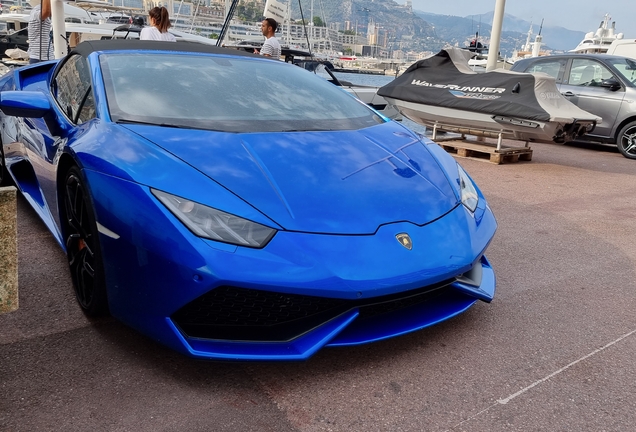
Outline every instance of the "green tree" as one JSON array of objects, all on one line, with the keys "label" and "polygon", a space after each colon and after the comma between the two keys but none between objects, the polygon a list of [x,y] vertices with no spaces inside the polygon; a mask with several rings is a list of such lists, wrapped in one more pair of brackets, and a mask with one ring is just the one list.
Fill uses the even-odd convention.
[{"label": "green tree", "polygon": [[236,10],[235,15],[240,21],[256,22],[260,21],[263,17],[263,13],[262,6],[253,1],[248,2],[242,2],[238,5]]},{"label": "green tree", "polygon": [[314,26],[319,27],[325,27],[325,24],[319,16],[314,16],[313,18],[313,22]]}]

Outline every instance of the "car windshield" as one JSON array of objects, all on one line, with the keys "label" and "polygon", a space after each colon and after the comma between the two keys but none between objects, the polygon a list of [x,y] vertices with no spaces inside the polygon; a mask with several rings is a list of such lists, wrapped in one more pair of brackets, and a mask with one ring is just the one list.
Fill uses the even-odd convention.
[{"label": "car windshield", "polygon": [[609,61],[618,71],[622,77],[633,84],[636,84],[636,61],[628,58],[617,58],[609,60]]},{"label": "car windshield", "polygon": [[336,130],[348,130],[364,128],[384,121],[374,112],[342,90],[309,72],[296,66],[271,60],[188,53],[114,53],[102,54],[100,58],[110,115],[113,121],[123,123],[128,122],[233,132]]}]

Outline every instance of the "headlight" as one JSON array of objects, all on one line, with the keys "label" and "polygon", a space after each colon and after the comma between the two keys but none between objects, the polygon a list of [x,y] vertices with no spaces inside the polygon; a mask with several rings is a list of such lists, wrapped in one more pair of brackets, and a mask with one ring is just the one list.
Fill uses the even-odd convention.
[{"label": "headlight", "polygon": [[479,199],[476,189],[473,183],[467,174],[461,166],[457,165],[458,169],[459,177],[459,182],[461,197],[461,201],[464,206],[472,212],[474,212],[477,207]]},{"label": "headlight", "polygon": [[213,208],[208,207],[192,201],[157,190],[151,189],[152,193],[185,225],[197,236],[222,242],[243,246],[259,248],[266,245],[276,232],[276,230],[268,227]]}]

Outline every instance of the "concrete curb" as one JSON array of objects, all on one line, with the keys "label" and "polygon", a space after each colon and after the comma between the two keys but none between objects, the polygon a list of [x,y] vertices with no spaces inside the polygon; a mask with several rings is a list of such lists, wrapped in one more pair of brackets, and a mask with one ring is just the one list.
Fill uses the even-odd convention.
[{"label": "concrete curb", "polygon": [[14,311],[18,309],[18,271],[17,248],[17,212],[16,191],[16,187],[0,187],[0,314]]}]

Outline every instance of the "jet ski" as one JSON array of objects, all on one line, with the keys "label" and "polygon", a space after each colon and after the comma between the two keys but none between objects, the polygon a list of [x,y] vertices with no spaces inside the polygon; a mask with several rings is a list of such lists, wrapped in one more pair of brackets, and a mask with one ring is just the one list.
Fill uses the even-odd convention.
[{"label": "jet ski", "polygon": [[482,73],[473,72],[467,64],[473,53],[459,48],[448,48],[431,57],[419,61],[410,66],[402,75],[378,90],[378,94],[396,107],[404,116],[417,123],[435,130],[502,139],[510,139],[534,142],[569,142],[591,131],[602,119],[577,107],[560,94],[553,77],[542,73],[533,74],[516,72],[500,69]]}]

